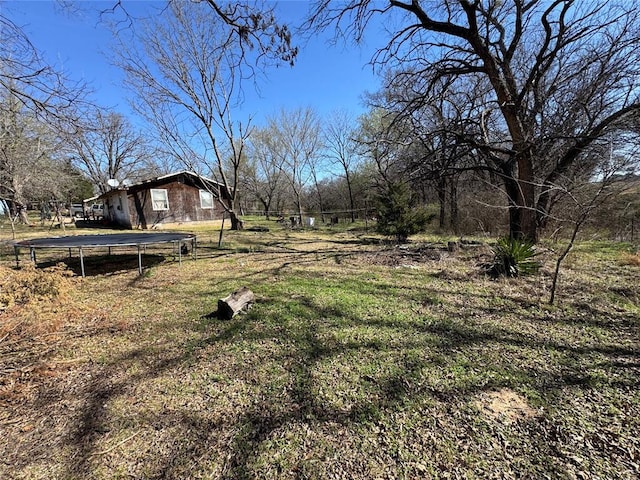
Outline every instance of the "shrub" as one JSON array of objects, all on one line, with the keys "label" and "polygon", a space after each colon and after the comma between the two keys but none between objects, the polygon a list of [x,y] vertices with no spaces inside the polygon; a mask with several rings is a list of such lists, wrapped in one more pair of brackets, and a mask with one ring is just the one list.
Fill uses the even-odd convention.
[{"label": "shrub", "polygon": [[534,259],[536,252],[533,242],[506,237],[498,240],[497,244],[493,249],[494,258],[488,269],[488,273],[495,277],[503,276],[508,277],[515,277],[537,273],[540,267],[540,263]]},{"label": "shrub", "polygon": [[377,212],[378,216],[377,229],[378,232],[385,235],[394,235],[398,242],[402,243],[406,242],[409,236],[423,231],[430,222],[435,218],[434,214],[429,212],[425,207],[416,204],[409,188],[406,184],[400,182],[388,185],[386,190],[377,197]]}]

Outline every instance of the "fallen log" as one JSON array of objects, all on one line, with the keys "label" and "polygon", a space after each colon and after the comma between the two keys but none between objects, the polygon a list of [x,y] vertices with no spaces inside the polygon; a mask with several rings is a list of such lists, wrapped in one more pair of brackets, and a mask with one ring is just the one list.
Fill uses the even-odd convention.
[{"label": "fallen log", "polygon": [[242,287],[242,288],[232,293],[226,297],[218,300],[218,317],[224,319],[230,319],[255,300],[255,296],[253,292],[246,287]]}]

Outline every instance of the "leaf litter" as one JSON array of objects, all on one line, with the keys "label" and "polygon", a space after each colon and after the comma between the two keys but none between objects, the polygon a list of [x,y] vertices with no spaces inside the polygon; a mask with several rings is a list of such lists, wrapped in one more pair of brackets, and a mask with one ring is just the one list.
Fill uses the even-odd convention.
[{"label": "leaf litter", "polygon": [[[482,252],[428,253],[368,244],[338,250],[330,238],[306,241],[297,249],[295,239],[286,238],[287,248],[225,254],[226,268],[220,268],[216,256],[181,266],[160,265],[140,280],[134,272],[92,277],[65,290],[72,295],[31,300],[6,308],[0,317],[5,338],[0,344],[2,357],[1,472],[7,478],[510,478],[634,478],[639,475],[640,401],[636,387],[640,369],[633,266],[620,266],[603,275],[615,275],[617,303],[599,294],[610,279],[588,276],[599,265],[575,263],[565,271],[561,307],[544,307],[545,275],[510,282],[490,281],[477,272]],[[217,298],[250,281],[261,298],[250,312],[225,323],[207,317]],[[416,264],[418,269],[388,268]]]}]

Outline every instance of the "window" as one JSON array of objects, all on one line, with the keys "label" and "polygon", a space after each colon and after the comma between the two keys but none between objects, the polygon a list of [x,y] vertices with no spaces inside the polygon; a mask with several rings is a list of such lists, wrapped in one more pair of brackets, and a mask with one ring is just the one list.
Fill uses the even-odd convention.
[{"label": "window", "polygon": [[206,209],[212,209],[214,206],[214,198],[212,193],[208,191],[204,190],[200,190],[199,192],[200,194],[200,198],[201,208]]},{"label": "window", "polygon": [[151,189],[152,208],[154,211],[165,210],[169,210],[168,198],[168,194],[166,189]]}]

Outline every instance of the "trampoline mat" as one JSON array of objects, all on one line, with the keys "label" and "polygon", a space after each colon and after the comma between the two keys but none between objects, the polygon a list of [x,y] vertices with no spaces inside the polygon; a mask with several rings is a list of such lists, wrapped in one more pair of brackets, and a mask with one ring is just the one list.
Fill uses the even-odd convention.
[{"label": "trampoline mat", "polygon": [[193,239],[196,235],[184,233],[169,233],[162,232],[158,233],[131,233],[83,235],[32,239],[19,241],[13,244],[18,247],[39,248],[71,248],[94,247],[135,246],[176,242]]}]

